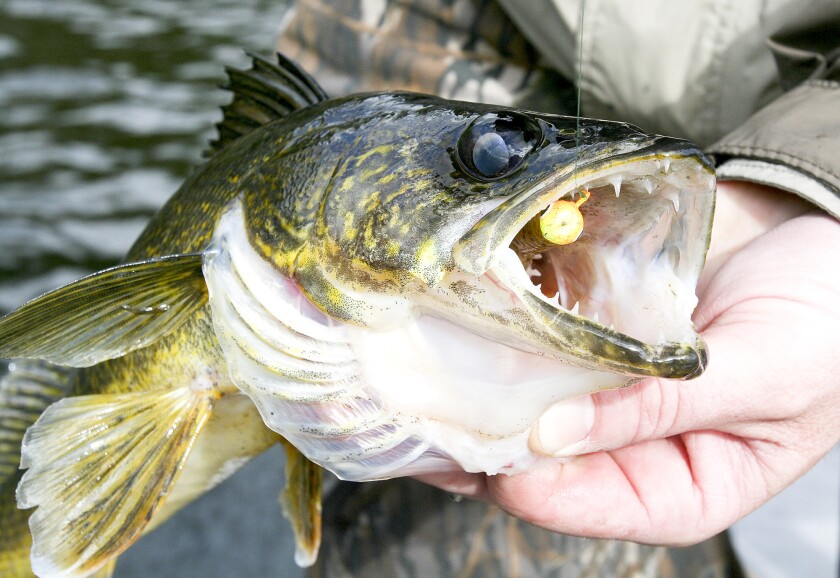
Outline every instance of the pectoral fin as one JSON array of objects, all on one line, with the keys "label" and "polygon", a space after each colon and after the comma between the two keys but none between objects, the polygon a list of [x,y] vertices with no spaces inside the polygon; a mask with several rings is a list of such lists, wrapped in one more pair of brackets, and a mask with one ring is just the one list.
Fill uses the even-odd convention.
[{"label": "pectoral fin", "polygon": [[40,577],[80,577],[107,568],[107,564],[139,537],[175,481],[199,432],[209,416],[215,396],[214,392],[180,389],[123,394],[94,395],[63,399],[49,407],[24,436],[21,467],[28,468],[18,487],[17,498],[19,508],[37,507],[29,521],[33,540],[32,569]]},{"label": "pectoral fin", "polygon": [[146,346],[178,326],[207,301],[207,292],[202,273],[203,254],[187,254],[122,265],[93,274],[32,300],[0,320],[0,358],[38,358],[60,365],[76,367],[86,367]]},{"label": "pectoral fin", "polygon": [[309,460],[287,441],[283,440],[283,444],[286,451],[286,485],[281,495],[281,502],[285,516],[290,520],[295,536],[296,542],[295,563],[301,567],[309,567],[316,561],[321,540],[321,517],[323,469]]}]

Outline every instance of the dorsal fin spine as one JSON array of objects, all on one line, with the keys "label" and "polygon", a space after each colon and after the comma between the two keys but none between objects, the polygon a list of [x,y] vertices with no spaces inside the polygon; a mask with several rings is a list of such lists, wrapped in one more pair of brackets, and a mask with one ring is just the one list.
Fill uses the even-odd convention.
[{"label": "dorsal fin spine", "polygon": [[225,88],[235,93],[235,102],[242,100],[256,100],[268,104],[279,116],[284,116],[292,111],[312,104],[302,95],[290,89],[288,85],[282,84],[264,74],[256,73],[254,69],[246,71],[227,69],[229,81]]},{"label": "dorsal fin spine", "polygon": [[258,55],[253,55],[257,67],[262,69],[263,66],[273,72],[292,77],[297,80],[296,84],[302,88],[305,87],[310,93],[310,103],[314,104],[328,99],[329,97],[311,75],[296,63],[278,52],[276,55],[278,62],[276,64]]},{"label": "dorsal fin spine", "polygon": [[210,143],[210,150],[205,152],[205,156],[209,156],[225,147],[229,143],[265,124],[283,118],[293,112],[326,100],[327,96],[315,80],[298,65],[280,54],[277,54],[277,64],[257,54],[247,53],[252,59],[252,68],[245,70],[227,69],[228,81],[224,87],[233,93],[233,101],[222,108],[224,115],[222,121],[216,125],[220,136]]},{"label": "dorsal fin spine", "polygon": [[[223,107],[224,115],[233,114],[247,114],[247,106],[255,107],[262,111],[269,120],[273,120],[279,117],[285,116],[295,109],[272,98],[261,94],[249,94]],[[257,119],[249,119],[255,122]]]}]

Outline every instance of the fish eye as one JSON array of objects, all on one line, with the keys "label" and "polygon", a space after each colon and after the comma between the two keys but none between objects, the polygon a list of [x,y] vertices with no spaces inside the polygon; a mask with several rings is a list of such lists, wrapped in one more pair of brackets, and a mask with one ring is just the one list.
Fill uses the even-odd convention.
[{"label": "fish eye", "polygon": [[480,116],[471,123],[459,138],[457,153],[458,163],[463,171],[473,178],[482,181],[492,181],[511,174],[521,167],[525,158],[541,140],[542,132],[539,125],[524,115],[509,111],[495,113],[490,113]]}]

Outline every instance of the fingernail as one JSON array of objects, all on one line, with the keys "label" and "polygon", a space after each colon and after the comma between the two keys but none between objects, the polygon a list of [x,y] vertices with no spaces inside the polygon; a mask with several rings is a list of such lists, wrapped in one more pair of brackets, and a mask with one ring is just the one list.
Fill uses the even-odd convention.
[{"label": "fingernail", "polygon": [[577,455],[584,452],[587,438],[593,428],[595,416],[595,408],[591,396],[584,396],[571,400],[557,403],[549,408],[538,420],[531,432],[529,440],[529,447],[536,453],[554,457],[563,457]]}]

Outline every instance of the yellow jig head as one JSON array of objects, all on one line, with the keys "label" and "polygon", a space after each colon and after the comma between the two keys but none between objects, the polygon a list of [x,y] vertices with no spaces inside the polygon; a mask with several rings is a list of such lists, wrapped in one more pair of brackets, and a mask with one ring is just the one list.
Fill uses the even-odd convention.
[{"label": "yellow jig head", "polygon": [[584,219],[579,207],[590,198],[591,194],[588,190],[582,190],[578,201],[558,200],[540,216],[539,223],[542,236],[548,241],[556,245],[564,245],[569,244],[577,240],[583,231]]}]

